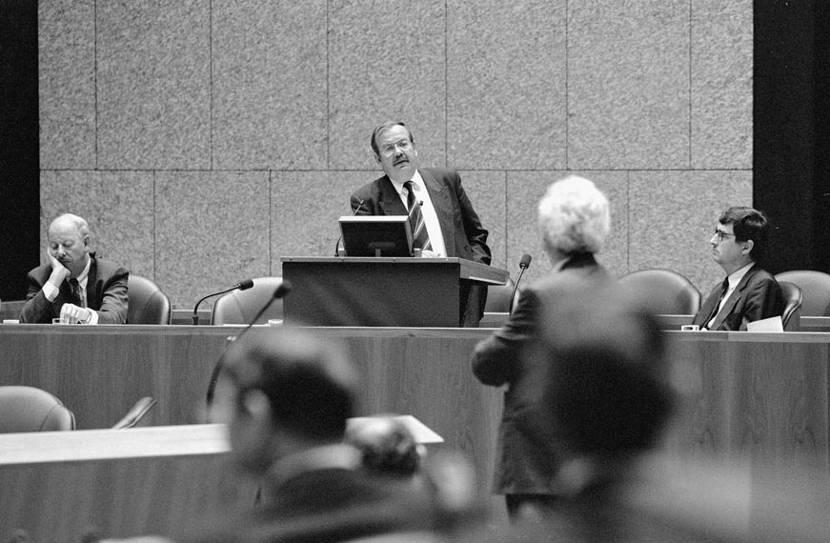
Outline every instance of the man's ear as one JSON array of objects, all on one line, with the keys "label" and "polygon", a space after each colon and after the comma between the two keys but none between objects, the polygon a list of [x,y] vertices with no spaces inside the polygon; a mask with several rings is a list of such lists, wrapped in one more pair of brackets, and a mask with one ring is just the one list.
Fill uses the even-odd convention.
[{"label": "man's ear", "polygon": [[754,246],[754,241],[750,239],[743,242],[743,250],[744,254],[750,254]]},{"label": "man's ear", "polygon": [[245,411],[250,415],[260,420],[266,417],[270,418],[270,404],[266,395],[260,389],[251,389],[245,393],[242,403]]}]

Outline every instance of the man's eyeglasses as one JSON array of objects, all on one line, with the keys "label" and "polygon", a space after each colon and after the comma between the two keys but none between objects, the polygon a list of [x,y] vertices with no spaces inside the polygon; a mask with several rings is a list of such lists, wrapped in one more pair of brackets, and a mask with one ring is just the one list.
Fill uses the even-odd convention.
[{"label": "man's eyeglasses", "polygon": [[734,233],[730,233],[722,231],[723,230],[716,229],[713,237],[717,238],[718,243],[722,242],[730,237],[734,237],[735,235]]}]

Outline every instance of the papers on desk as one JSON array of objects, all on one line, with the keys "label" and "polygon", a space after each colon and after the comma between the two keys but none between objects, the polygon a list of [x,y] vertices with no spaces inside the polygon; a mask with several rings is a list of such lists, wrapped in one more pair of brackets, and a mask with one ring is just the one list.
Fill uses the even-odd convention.
[{"label": "papers on desk", "polygon": [[775,316],[748,323],[747,328],[747,332],[784,332],[781,316]]}]

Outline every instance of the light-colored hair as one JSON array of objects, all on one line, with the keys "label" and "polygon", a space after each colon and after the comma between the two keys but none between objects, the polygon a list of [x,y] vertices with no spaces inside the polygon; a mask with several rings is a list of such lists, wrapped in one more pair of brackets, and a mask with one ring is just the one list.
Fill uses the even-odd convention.
[{"label": "light-colored hair", "polygon": [[71,222],[77,229],[82,239],[87,238],[90,233],[87,221],[81,217],[77,215],[69,213],[65,213],[55,218],[50,224],[49,229],[56,223],[67,221]]},{"label": "light-colored hair", "polygon": [[551,184],[538,204],[538,224],[546,250],[550,252],[557,251],[566,254],[585,252],[590,253],[599,253],[610,230],[610,207],[607,198],[590,180],[575,175],[571,175]]}]

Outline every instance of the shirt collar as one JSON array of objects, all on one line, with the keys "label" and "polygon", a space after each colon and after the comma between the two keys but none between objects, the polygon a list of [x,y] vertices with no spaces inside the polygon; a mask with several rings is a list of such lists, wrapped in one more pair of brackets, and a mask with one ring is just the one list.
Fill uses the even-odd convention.
[{"label": "shirt collar", "polygon": [[[419,171],[417,169],[410,180],[419,188],[424,187],[424,183]],[[390,180],[395,188],[399,195],[403,194],[404,187],[403,186],[405,182],[401,182],[395,181],[390,178]]]},{"label": "shirt collar", "polygon": [[749,270],[754,264],[754,262],[751,262],[744,266],[745,267],[740,268],[728,276],[729,290],[734,290]]},{"label": "shirt collar", "polygon": [[360,466],[361,458],[361,452],[351,445],[338,443],[331,445],[317,447],[293,454],[280,459],[274,463],[268,473],[270,480],[279,485],[305,472],[326,469],[340,469],[353,470]]},{"label": "shirt collar", "polygon": [[81,286],[85,288],[88,280],[88,277],[91,266],[92,257],[89,256],[85,267],[81,273],[76,279]]}]

